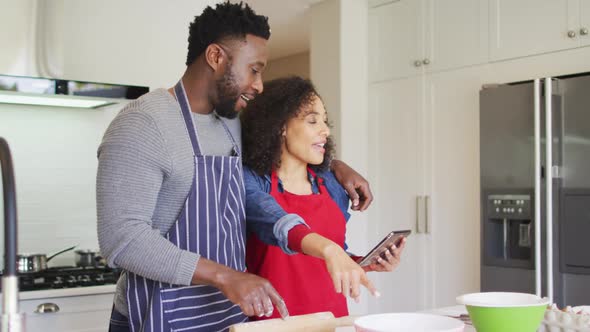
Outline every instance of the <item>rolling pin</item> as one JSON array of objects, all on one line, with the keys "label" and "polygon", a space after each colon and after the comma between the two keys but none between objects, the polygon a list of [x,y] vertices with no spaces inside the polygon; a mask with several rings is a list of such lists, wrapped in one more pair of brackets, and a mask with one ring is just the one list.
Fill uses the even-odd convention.
[{"label": "rolling pin", "polygon": [[316,313],[296,316],[291,316],[284,320],[279,318],[273,319],[236,324],[231,326],[229,332],[260,332],[264,331],[283,332],[297,332],[301,331],[310,332],[333,332],[336,327],[352,326],[357,316],[346,316],[335,319],[331,312],[320,312]]}]

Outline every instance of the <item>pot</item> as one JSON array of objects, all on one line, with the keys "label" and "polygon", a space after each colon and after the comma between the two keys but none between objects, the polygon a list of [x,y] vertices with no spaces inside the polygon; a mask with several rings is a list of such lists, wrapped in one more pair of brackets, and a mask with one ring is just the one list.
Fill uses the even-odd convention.
[{"label": "pot", "polygon": [[95,267],[102,266],[106,265],[105,261],[99,251],[87,250],[75,250],[75,262],[77,267]]},{"label": "pot", "polygon": [[48,257],[44,254],[17,255],[17,269],[19,273],[33,273],[42,271],[47,269],[47,262],[48,262],[55,257],[61,254],[74,249],[77,246],[73,246],[62,250]]}]

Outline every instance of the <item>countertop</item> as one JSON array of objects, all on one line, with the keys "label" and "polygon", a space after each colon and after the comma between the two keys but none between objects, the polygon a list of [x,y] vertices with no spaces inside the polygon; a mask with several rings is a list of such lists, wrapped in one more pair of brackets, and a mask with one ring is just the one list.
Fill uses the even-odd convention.
[{"label": "countertop", "polygon": [[78,296],[115,293],[116,285],[114,284],[110,284],[108,285],[95,286],[81,287],[72,288],[54,289],[47,290],[27,291],[23,291],[19,292],[19,300],[31,300],[40,299],[61,297]]}]

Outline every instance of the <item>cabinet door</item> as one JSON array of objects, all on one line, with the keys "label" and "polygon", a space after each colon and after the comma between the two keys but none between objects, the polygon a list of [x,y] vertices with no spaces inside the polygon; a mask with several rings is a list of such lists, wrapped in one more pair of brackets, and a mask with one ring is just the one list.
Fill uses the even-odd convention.
[{"label": "cabinet door", "polygon": [[590,1],[586,0],[580,0],[580,27],[578,33],[580,37],[580,44],[585,46],[590,44]]},{"label": "cabinet door", "polygon": [[374,82],[401,77],[406,77],[422,73],[422,67],[415,67],[414,62],[422,58],[423,50],[423,39],[421,25],[421,1],[413,0],[402,0],[369,9],[369,81]]},{"label": "cabinet door", "polygon": [[[492,60],[499,60],[543,53],[576,47],[579,45],[578,39],[579,19],[577,0],[490,0],[490,51]],[[576,37],[571,38],[567,35],[570,30],[576,32]]]},{"label": "cabinet door", "polygon": [[424,68],[428,72],[451,68],[461,67],[488,62],[488,0],[426,0],[426,32],[425,59],[429,62]]},{"label": "cabinet door", "polygon": [[426,80],[426,93],[428,102],[427,129],[430,143],[427,147],[427,165],[431,166],[427,174],[426,186],[431,195],[430,205],[431,209],[429,227],[432,240],[428,242],[430,253],[426,255],[431,261],[425,265],[433,267],[434,307],[454,305],[456,296],[469,292],[479,291],[479,224],[479,93],[482,83],[481,67],[471,67],[463,69],[431,75]]},{"label": "cabinet door", "polygon": [[411,229],[415,232],[408,238],[401,264],[393,273],[376,273],[369,275],[382,295],[379,299],[369,299],[369,312],[415,311],[425,308],[425,281],[427,276],[424,270],[424,237],[416,232],[416,197],[421,194],[423,174],[421,127],[422,76],[369,85],[369,110],[370,114],[369,131],[369,176],[375,196],[375,201],[369,211],[369,238],[372,243],[376,243],[385,235],[393,230]]},{"label": "cabinet door", "polygon": [[[113,293],[103,294],[52,298],[46,299],[24,300],[20,301],[21,312],[25,313],[27,331],[33,332],[37,331],[50,332],[90,332],[107,331],[110,317],[113,298]],[[40,304],[49,304],[60,309],[56,312],[50,313],[37,313],[36,310]]]}]

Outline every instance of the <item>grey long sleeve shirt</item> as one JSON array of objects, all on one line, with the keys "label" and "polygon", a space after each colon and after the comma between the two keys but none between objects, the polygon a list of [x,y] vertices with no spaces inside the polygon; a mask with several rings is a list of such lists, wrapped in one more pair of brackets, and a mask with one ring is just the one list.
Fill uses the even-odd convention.
[{"label": "grey long sleeve shirt", "polygon": [[[194,162],[191,145],[179,107],[173,96],[163,89],[157,89],[128,104],[113,121],[107,130],[98,151],[97,195],[98,237],[101,251],[110,265],[120,267],[151,279],[181,285],[190,285],[200,255],[179,249],[163,237],[176,220],[188,194],[194,173]],[[197,130],[202,152],[211,155],[230,155],[232,145],[220,121],[225,121],[239,145],[241,140],[238,120],[219,119],[213,114],[203,115],[192,113]],[[124,275],[118,282],[115,303],[116,310],[127,316],[126,292],[126,279]]]}]

